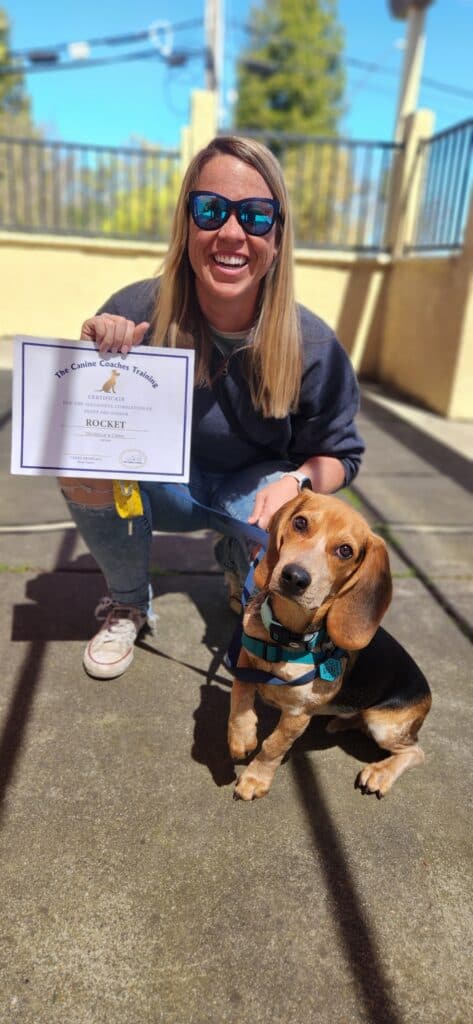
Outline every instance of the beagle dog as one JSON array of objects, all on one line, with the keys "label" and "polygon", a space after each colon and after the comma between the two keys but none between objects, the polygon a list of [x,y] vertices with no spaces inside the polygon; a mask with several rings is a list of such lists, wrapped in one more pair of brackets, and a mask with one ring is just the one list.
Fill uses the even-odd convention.
[{"label": "beagle dog", "polygon": [[312,715],[332,715],[326,730],[332,733],[356,727],[369,734],[390,756],[362,768],[354,784],[364,792],[383,797],[406,768],[423,762],[424,756],[416,737],[432,702],[428,683],[410,656],[379,624],[391,601],[392,588],[388,554],[384,541],[372,531],[362,516],[341,500],[305,490],[278,511],[272,521],[267,552],[255,569],[255,583],[260,591],[251,598],[244,611],[242,644],[233,681],[228,732],[229,749],[233,760],[243,759],[257,747],[257,718],[254,708],[256,691],[266,701],[282,710],[277,726],[239,778],[234,797],[248,800],[265,795],[285,754],[308,725]]}]

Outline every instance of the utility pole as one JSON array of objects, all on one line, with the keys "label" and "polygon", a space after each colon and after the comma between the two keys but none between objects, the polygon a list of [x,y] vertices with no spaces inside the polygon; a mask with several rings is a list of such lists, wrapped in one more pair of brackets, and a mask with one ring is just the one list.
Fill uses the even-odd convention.
[{"label": "utility pole", "polygon": [[425,29],[426,9],[435,0],[390,0],[389,6],[394,17],[403,19],[407,18],[407,37],[403,68],[398,101],[394,134],[394,141],[402,142],[404,119],[416,110],[425,49]]},{"label": "utility pole", "polygon": [[223,60],[223,0],[206,0],[205,13],[206,63],[206,72],[205,83],[207,89],[218,94],[218,108],[221,109],[221,100]]}]

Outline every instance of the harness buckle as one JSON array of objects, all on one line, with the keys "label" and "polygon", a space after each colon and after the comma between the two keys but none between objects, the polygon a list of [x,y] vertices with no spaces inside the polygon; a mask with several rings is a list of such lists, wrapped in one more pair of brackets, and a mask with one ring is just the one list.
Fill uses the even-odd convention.
[{"label": "harness buckle", "polygon": [[303,651],[312,651],[312,644],[301,637],[299,638],[290,630],[273,620],[269,626],[269,632],[271,639],[278,644],[291,649]]},{"label": "harness buckle", "polygon": [[272,640],[279,644],[289,643],[290,633],[286,628],[276,623],[272,622],[269,629],[270,635]]},{"label": "harness buckle", "polygon": [[278,642],[276,645],[265,642],[264,659],[269,662],[276,662],[284,660],[284,652],[282,647]]}]

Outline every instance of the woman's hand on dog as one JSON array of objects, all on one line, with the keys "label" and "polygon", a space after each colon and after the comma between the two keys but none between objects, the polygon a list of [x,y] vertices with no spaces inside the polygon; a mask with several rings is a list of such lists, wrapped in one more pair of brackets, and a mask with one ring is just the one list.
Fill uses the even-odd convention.
[{"label": "woman's hand on dog", "polygon": [[[273,516],[284,504],[296,496],[298,492],[298,484],[296,479],[290,475],[284,474],[280,479],[265,486],[258,491],[252,512],[248,519],[250,523],[257,524],[263,529],[268,530]],[[330,456],[318,455],[306,460],[303,465],[297,469],[312,480],[312,489],[317,493],[328,494],[344,486],[345,478],[345,470],[342,462],[337,458]]]},{"label": "woman's hand on dog", "polygon": [[283,476],[278,480],[273,482],[260,489],[257,493],[251,515],[247,518],[249,523],[256,524],[264,530],[268,530],[274,514],[287,502],[295,497],[298,492],[298,484],[296,478],[289,476]]},{"label": "woman's hand on dog", "polygon": [[145,321],[137,325],[132,321],[117,315],[105,313],[88,318],[82,326],[79,340],[94,341],[101,353],[110,352],[116,354],[127,355],[132,347],[141,343],[150,325]]}]

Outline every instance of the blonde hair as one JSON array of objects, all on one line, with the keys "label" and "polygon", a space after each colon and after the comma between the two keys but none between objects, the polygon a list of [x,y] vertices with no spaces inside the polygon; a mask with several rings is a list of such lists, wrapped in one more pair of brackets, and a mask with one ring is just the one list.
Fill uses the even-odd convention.
[{"label": "blonde hair", "polygon": [[302,368],[302,352],[299,322],[294,295],[293,264],[293,235],[292,220],[286,187],[280,165],[268,148],[253,140],[235,136],[222,136],[214,139],[193,158],[184,176],[171,228],[171,243],[164,263],[153,321],[153,345],[196,348],[196,380],[211,384],[210,366],[213,347],[207,324],[198,304],[193,273],[187,253],[189,214],[187,196],[195,188],[202,169],[213,157],[223,154],[233,156],[255,168],[264,179],[274,198],[279,199],[282,224],[277,225],[279,250],[274,262],[262,281],[259,307],[256,321],[250,332],[251,344],[245,350],[247,376],[253,405],[267,417],[283,417],[296,407],[300,388]]}]

